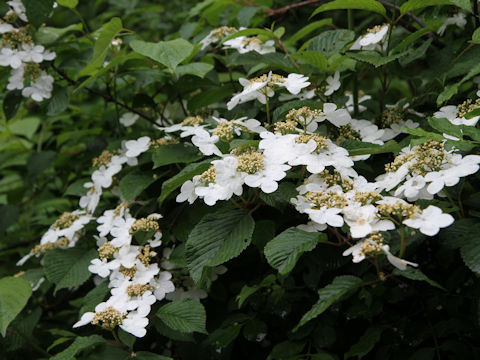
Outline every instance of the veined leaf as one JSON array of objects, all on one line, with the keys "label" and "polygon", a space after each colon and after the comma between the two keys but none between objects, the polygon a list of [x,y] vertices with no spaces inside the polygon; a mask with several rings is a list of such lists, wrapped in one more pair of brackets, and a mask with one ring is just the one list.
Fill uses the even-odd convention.
[{"label": "veined leaf", "polygon": [[168,68],[173,72],[177,66],[191,54],[194,48],[192,44],[186,40],[180,38],[175,40],[163,41],[157,43],[147,42],[139,40],[134,40],[130,43],[130,47],[139,54],[146,56],[160,63]]},{"label": "veined leaf", "polygon": [[184,333],[190,333],[194,332],[207,333],[205,328],[206,322],[206,313],[202,304],[196,300],[190,299],[185,299],[172,302],[161,307],[156,314],[167,326],[174,330]]},{"label": "veined leaf", "polygon": [[226,37],[222,40],[222,43],[231,39],[242,36],[254,36],[259,35],[263,36],[267,38],[273,38],[275,37],[274,33],[270,30],[266,29],[252,28],[248,29],[241,30],[230,35]]},{"label": "veined leaf", "polygon": [[22,0],[22,2],[25,7],[26,11],[26,15],[30,23],[37,28],[46,22],[49,16],[52,11],[54,3],[54,0]]},{"label": "veined leaf", "polygon": [[324,19],[317,21],[316,21],[305,26],[298,31],[287,40],[283,43],[286,45],[293,45],[299,40],[303,38],[311,33],[316,30],[324,26],[327,26],[332,24],[332,19],[330,18],[326,18],[328,19]]},{"label": "veined leaf", "polygon": [[452,124],[448,119],[443,118],[429,117],[428,120],[429,125],[436,130],[443,134],[444,133],[454,136],[461,139],[462,137],[462,133],[461,128],[457,125]]},{"label": "veined leaf", "polygon": [[7,328],[11,321],[19,314],[26,304],[32,293],[31,287],[28,281],[22,278],[9,277],[5,277],[0,280],[0,332],[4,338],[5,337]]},{"label": "veined leaf", "polygon": [[77,354],[83,350],[105,342],[105,339],[98,335],[92,335],[87,337],[77,337],[71,345],[61,352],[50,358],[50,360],[69,360],[74,359]]},{"label": "veined leaf", "polygon": [[188,266],[192,279],[198,284],[201,280],[205,267],[217,266],[237,256],[250,244],[255,224],[250,214],[246,210],[238,209],[233,209],[228,211],[219,211],[205,216],[193,229],[190,234],[186,243],[185,253]]},{"label": "veined leaf", "polygon": [[340,300],[344,296],[353,291],[358,289],[362,282],[360,278],[350,275],[336,276],[332,283],[323,288],[318,291],[319,295],[319,301],[305,314],[304,314],[299,323],[294,329],[293,331],[295,331],[309,321],[315,318],[325,311],[334,303]]},{"label": "veined leaf", "polygon": [[161,146],[155,150],[152,157],[154,165],[154,169],[165,165],[177,163],[189,163],[200,159],[203,155],[199,152],[197,148],[188,144],[184,143],[178,144],[169,144]]},{"label": "veined leaf", "polygon": [[197,76],[201,78],[205,77],[206,74],[213,69],[213,65],[211,64],[200,62],[194,62],[196,63],[192,63],[185,65],[178,66],[175,70],[175,73],[179,76],[190,74],[191,75]]},{"label": "veined leaf", "polygon": [[151,172],[146,172],[138,170],[133,170],[135,171],[130,172],[125,176],[121,179],[119,186],[120,191],[122,195],[126,201],[130,201],[139,195],[150,185],[156,180],[155,175]]},{"label": "veined leaf", "polygon": [[408,268],[404,270],[394,269],[393,274],[398,276],[402,276],[411,280],[422,281],[424,281],[431,285],[440,289],[445,290],[445,288],[443,287],[435,281],[427,277],[421,270],[408,267]]},{"label": "veined leaf", "polygon": [[339,30],[329,30],[324,32],[308,41],[307,50],[320,52],[327,57],[339,52],[341,50],[350,42],[355,38],[355,32],[348,30],[341,29]]},{"label": "veined leaf", "polygon": [[366,10],[376,12],[386,16],[386,10],[384,6],[379,2],[375,0],[335,0],[330,2],[329,2],[322,5],[313,12],[311,16],[312,17],[319,13],[326,11],[332,10],[347,9]]},{"label": "veined leaf", "polygon": [[410,11],[421,9],[431,6],[444,5],[454,5],[460,7],[469,12],[473,12],[469,1],[459,0],[409,0],[403,4],[400,9],[402,15]]},{"label": "veined leaf", "polygon": [[293,269],[298,259],[304,252],[313,250],[319,242],[325,242],[327,238],[326,234],[307,232],[293,227],[286,230],[267,243],[264,250],[265,255],[267,260],[271,266],[278,270],[280,274],[287,274]]},{"label": "veined leaf", "polygon": [[409,50],[399,54],[395,54],[386,56],[383,56],[376,51],[362,50],[360,51],[349,51],[345,54],[349,57],[355,60],[368,63],[377,67],[387,64],[406,55],[413,50]]}]

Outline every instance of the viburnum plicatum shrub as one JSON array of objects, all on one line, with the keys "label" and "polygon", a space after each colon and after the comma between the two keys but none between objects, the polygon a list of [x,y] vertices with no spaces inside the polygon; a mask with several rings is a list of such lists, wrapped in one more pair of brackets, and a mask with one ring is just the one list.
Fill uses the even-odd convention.
[{"label": "viburnum plicatum shrub", "polygon": [[288,2],[271,0],[179,2],[43,0],[11,0],[2,5],[0,58],[3,108],[0,142],[0,276],[0,354],[2,358],[103,359],[384,359],[474,359],[479,357],[480,191],[480,129],[480,34],[478,1],[401,1],[349,0]]}]

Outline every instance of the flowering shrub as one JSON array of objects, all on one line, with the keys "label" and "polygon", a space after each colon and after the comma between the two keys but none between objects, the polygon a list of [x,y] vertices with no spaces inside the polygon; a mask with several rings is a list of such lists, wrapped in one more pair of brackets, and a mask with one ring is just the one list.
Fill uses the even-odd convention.
[{"label": "flowering shrub", "polygon": [[271,0],[179,2],[118,1],[12,0],[3,5],[0,25],[3,114],[0,142],[0,257],[0,355],[5,358],[102,359],[234,359],[463,358],[478,357],[478,295],[480,267],[479,207],[480,81],[480,33],[477,1],[403,1],[349,0],[288,2]]}]

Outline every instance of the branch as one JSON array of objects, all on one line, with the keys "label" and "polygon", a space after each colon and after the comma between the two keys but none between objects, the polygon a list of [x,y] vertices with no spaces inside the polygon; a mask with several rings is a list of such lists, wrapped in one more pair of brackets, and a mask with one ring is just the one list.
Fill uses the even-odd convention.
[{"label": "branch", "polygon": [[286,12],[291,9],[303,6],[308,5],[321,1],[322,0],[306,0],[301,2],[283,7],[278,9],[272,9],[262,10],[262,11],[267,13],[268,16],[273,16],[278,14],[282,14]]},{"label": "branch", "polygon": [[[138,115],[142,118],[146,120],[154,125],[158,125],[155,120],[151,118],[129,106],[117,100],[111,96],[107,94],[102,93],[94,89],[88,88],[89,87],[84,87],[85,90],[94,95],[102,97],[105,101],[113,103],[129,111]],[[77,83],[72,79],[63,71],[59,69],[52,63],[52,68],[65,80],[73,86],[77,86]]]}]

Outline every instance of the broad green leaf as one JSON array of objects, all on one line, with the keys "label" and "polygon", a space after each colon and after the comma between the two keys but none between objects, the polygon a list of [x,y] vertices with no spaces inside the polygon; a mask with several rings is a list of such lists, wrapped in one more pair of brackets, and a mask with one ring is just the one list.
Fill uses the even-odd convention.
[{"label": "broad green leaf", "polygon": [[167,326],[174,330],[184,333],[190,333],[194,332],[207,333],[205,328],[206,324],[206,313],[202,304],[196,300],[190,299],[184,299],[182,300],[176,301],[166,304],[159,309],[156,314]]},{"label": "broad green leaf", "polygon": [[192,179],[196,175],[200,174],[205,171],[210,167],[212,159],[207,159],[197,163],[190,164],[183,169],[173,177],[163,182],[161,189],[161,194],[157,201],[161,204],[167,197],[171,193],[186,182],[188,180]]},{"label": "broad green leaf", "polygon": [[249,296],[253,294],[257,291],[265,287],[268,287],[274,284],[276,280],[276,276],[274,274],[270,274],[263,279],[262,282],[256,285],[250,286],[244,285],[241,290],[239,294],[236,296],[236,300],[238,304],[238,308],[241,308],[243,304]]},{"label": "broad green leaf", "polygon": [[386,143],[382,145],[371,143],[352,140],[343,140],[339,145],[345,148],[349,151],[349,155],[352,156],[372,154],[388,153],[393,152],[398,152],[401,150],[402,146],[395,141],[391,140]]},{"label": "broad green leaf", "polygon": [[15,91],[9,91],[5,96],[3,102],[3,109],[5,116],[7,120],[13,118],[16,114],[24,98],[21,94],[21,91],[17,90],[13,90]]},{"label": "broad green leaf", "polygon": [[210,89],[202,91],[194,96],[188,100],[188,110],[193,112],[197,110],[202,107],[217,103],[226,98],[230,98],[233,93],[233,86],[230,84],[225,84],[227,85],[217,87]]},{"label": "broad green leaf", "polygon": [[16,135],[20,135],[24,136],[29,139],[32,139],[40,124],[40,117],[27,117],[22,119],[11,122],[8,124],[8,128],[12,133]]},{"label": "broad green leaf", "polygon": [[299,60],[311,65],[315,67],[321,72],[325,72],[327,68],[327,60],[325,56],[321,52],[315,51],[304,51],[299,53],[292,55],[296,60]]},{"label": "broad green leaf", "polygon": [[79,315],[83,315],[84,312],[94,311],[95,307],[104,300],[106,296],[109,292],[108,283],[106,282],[102,282],[87,293],[81,298],[81,302],[82,306],[79,311]]},{"label": "broad green leaf", "polygon": [[90,61],[85,68],[80,71],[78,78],[86,75],[91,75],[95,73],[97,69],[102,67],[103,63],[108,51],[111,42],[115,37],[123,28],[122,22],[120,18],[114,17],[108,23],[104,24],[101,30],[97,40],[95,41],[92,59]]},{"label": "broad green leaf", "polygon": [[431,29],[427,28],[423,28],[409,35],[402,40],[391,52],[391,54],[394,54],[399,53],[409,45],[423,36],[428,33],[432,31]]},{"label": "broad green leaf", "polygon": [[429,125],[436,130],[443,134],[444,133],[454,136],[461,139],[462,137],[462,133],[461,128],[457,125],[452,124],[448,119],[442,118],[429,117],[428,120]]},{"label": "broad green leaf", "polygon": [[162,64],[168,68],[173,72],[177,66],[191,54],[194,48],[190,42],[180,38],[178,39],[167,41],[162,41],[157,43],[147,42],[139,40],[134,40],[130,42],[130,46],[135,52],[148,57]]},{"label": "broad green leaf", "polygon": [[330,30],[323,32],[319,35],[313,38],[309,41],[307,46],[307,50],[320,52],[328,58],[332,55],[339,52],[350,42],[355,38],[355,34],[353,31],[341,29],[342,30]]},{"label": "broad green leaf", "polygon": [[16,222],[19,216],[19,206],[15,205],[7,204],[0,204],[0,236],[2,236],[5,231],[12,225]]},{"label": "broad green leaf", "polygon": [[39,28],[36,34],[36,38],[39,43],[46,45],[54,42],[62,36],[67,33],[73,31],[82,31],[82,24],[73,24],[64,28],[60,28],[50,27],[44,26]]},{"label": "broad green leaf", "polygon": [[347,9],[366,10],[376,12],[386,16],[386,10],[383,5],[379,2],[375,0],[335,0],[324,4],[319,7],[312,13],[311,18],[317,14],[325,11],[343,9]]},{"label": "broad green leaf", "polygon": [[427,277],[421,270],[408,267],[408,268],[404,270],[394,269],[393,274],[398,276],[402,276],[411,280],[422,281],[424,281],[431,285],[440,289],[445,290],[445,288],[443,287],[435,281]]},{"label": "broad green leaf", "polygon": [[52,96],[48,104],[47,109],[47,116],[53,116],[63,112],[68,107],[70,99],[67,88],[57,85],[53,88]]},{"label": "broad green leaf", "polygon": [[278,360],[297,359],[301,359],[303,358],[300,354],[305,346],[305,342],[300,342],[284,341],[276,344],[273,348],[267,359],[272,360]]},{"label": "broad green leaf", "polygon": [[418,47],[414,49],[411,50],[413,51],[407,51],[404,56],[399,59],[399,64],[403,67],[407,66],[410,63],[414,61],[423,57],[426,53],[433,41],[433,38],[430,38],[425,41]]},{"label": "broad green leaf", "polygon": [[475,274],[480,275],[480,238],[477,232],[476,234],[467,239],[461,247],[460,252],[462,258],[464,262]]},{"label": "broad green leaf", "polygon": [[451,84],[446,86],[445,86],[444,90],[438,95],[436,102],[438,106],[439,106],[450,99],[450,98],[456,94],[457,94],[459,86],[458,84]]},{"label": "broad green leaf", "polygon": [[57,2],[59,5],[73,9],[78,5],[78,0],[57,0]]},{"label": "broad green leaf", "polygon": [[458,6],[467,11],[471,12],[472,10],[471,6],[469,1],[461,0],[409,0],[403,4],[400,9],[402,15],[414,10],[422,9],[426,7],[432,6],[443,5],[454,5]]},{"label": "broad green leaf", "polygon": [[330,18],[326,18],[328,19],[324,19],[317,21],[316,21],[305,26],[299,30],[297,32],[284,42],[285,45],[293,45],[299,40],[303,38],[311,33],[316,30],[324,26],[328,26],[332,24],[332,19]]},{"label": "broad green leaf", "polygon": [[[470,119],[477,116],[480,116],[480,108],[477,108],[469,112],[464,116],[466,119]],[[472,128],[475,129],[477,128]]]},{"label": "broad green leaf", "polygon": [[34,153],[28,158],[27,163],[27,171],[30,176],[35,176],[39,174],[50,167],[54,162],[57,156],[57,153],[53,151],[41,151],[43,152]]},{"label": "broad green leaf", "polygon": [[260,10],[260,7],[254,6],[246,6],[241,8],[237,15],[237,19],[239,23],[240,27],[248,27],[250,24],[251,20],[256,13]]},{"label": "broad green leaf", "polygon": [[429,132],[424,130],[420,128],[412,129],[404,127],[403,129],[407,131],[409,134],[429,139],[429,140],[433,140],[441,142],[445,139],[444,138],[443,136],[436,133]]},{"label": "broad green leaf", "polygon": [[250,244],[255,224],[250,214],[246,210],[238,209],[233,209],[228,211],[219,211],[205,216],[193,229],[190,234],[186,243],[185,252],[187,262],[191,277],[197,284],[201,281],[205,266],[217,266],[237,256]]},{"label": "broad green leaf", "polygon": [[247,29],[241,30],[230,35],[226,37],[222,40],[222,43],[226,41],[237,37],[244,36],[254,36],[261,35],[268,39],[270,38],[274,38],[274,34],[271,30],[265,29],[253,28],[249,28],[251,29]]},{"label": "broad green leaf", "polygon": [[383,327],[370,327],[366,332],[359,340],[358,342],[354,344],[344,356],[344,360],[354,357],[358,357],[358,359],[362,359],[366,355],[373,349],[376,344],[380,341],[381,335],[384,329]]},{"label": "broad green leaf", "polygon": [[86,251],[80,249],[72,248],[63,250],[59,249],[47,252],[44,257],[44,261],[45,273],[48,280],[56,284],[55,293],[60,289],[70,287],[82,285],[86,281],[87,281],[91,274],[88,270],[89,265],[91,260],[98,256],[97,250],[93,249]]},{"label": "broad green leaf", "polygon": [[264,250],[264,253],[269,264],[273,267],[278,270],[280,274],[287,274],[293,269],[298,259],[304,252],[313,250],[318,244],[318,243],[327,241],[327,234],[308,232],[293,227],[286,230],[267,243]]},{"label": "broad green leaf", "polygon": [[243,324],[233,324],[227,327],[217,329],[211,333],[203,343],[205,345],[213,345],[217,349],[224,348],[230,344],[234,340],[238,337],[243,326]]},{"label": "broad green leaf", "polygon": [[309,321],[317,317],[326,310],[334,303],[340,300],[344,296],[358,289],[358,287],[362,284],[362,280],[357,277],[349,275],[336,276],[332,283],[323,288],[318,291],[319,295],[319,301],[305,314],[304,314],[299,323],[294,329],[293,331],[295,331]]},{"label": "broad green leaf", "polygon": [[155,175],[151,172],[147,172],[139,170],[134,170],[123,177],[119,184],[119,188],[122,195],[126,201],[131,201],[139,195],[149,186],[156,180]]},{"label": "broad green leaf", "polygon": [[403,52],[399,54],[384,56],[375,51],[363,50],[359,51],[349,51],[345,54],[349,57],[355,60],[363,62],[368,63],[377,67],[387,64],[406,55],[411,52],[411,50]]},{"label": "broad green leaf", "polygon": [[190,163],[199,160],[203,155],[199,152],[197,148],[186,143],[181,143],[177,144],[170,144],[161,146],[153,152],[152,158],[154,165],[153,167],[154,169],[165,165],[177,163]]},{"label": "broad green leaf", "polygon": [[94,346],[105,342],[105,339],[98,335],[93,335],[86,337],[76,337],[74,341],[71,345],[61,352],[50,358],[50,360],[70,360],[75,359],[77,354],[86,349],[93,348]]},{"label": "broad green leaf", "polygon": [[27,280],[17,277],[5,277],[0,279],[0,332],[4,338],[5,337],[7,328],[10,323],[20,312],[26,304],[32,293],[31,286]]},{"label": "broad green leaf", "polygon": [[22,2],[25,7],[26,11],[26,15],[30,23],[38,29],[42,24],[46,22],[49,16],[52,11],[54,3],[54,0],[22,0]]},{"label": "broad green leaf", "polygon": [[476,44],[480,44],[480,28],[477,28],[474,32],[472,36],[472,38],[471,42]]},{"label": "broad green leaf", "polygon": [[175,72],[179,77],[183,75],[187,75],[188,74],[200,77],[201,78],[205,77],[206,74],[213,69],[213,65],[211,64],[200,62],[196,62],[185,65],[178,66],[175,70]]}]

